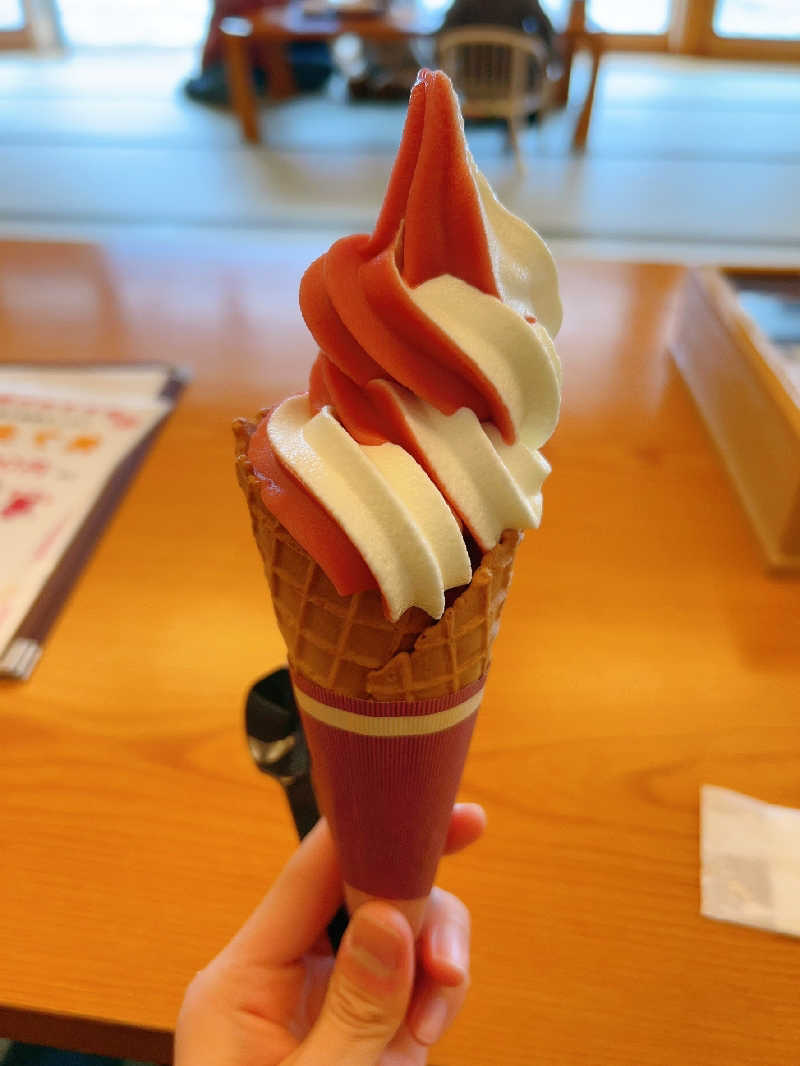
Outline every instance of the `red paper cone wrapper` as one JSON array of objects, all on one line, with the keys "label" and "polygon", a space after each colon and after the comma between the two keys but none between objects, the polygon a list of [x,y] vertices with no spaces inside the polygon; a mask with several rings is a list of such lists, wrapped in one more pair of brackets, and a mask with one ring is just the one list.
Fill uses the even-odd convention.
[{"label": "red paper cone wrapper", "polygon": [[387,899],[412,900],[429,895],[446,839],[451,815],[485,683],[485,676],[454,694],[417,701],[373,701],[327,690],[295,673],[293,683],[311,758],[312,780],[320,809],[328,820],[338,849],[344,882],[368,895]]}]

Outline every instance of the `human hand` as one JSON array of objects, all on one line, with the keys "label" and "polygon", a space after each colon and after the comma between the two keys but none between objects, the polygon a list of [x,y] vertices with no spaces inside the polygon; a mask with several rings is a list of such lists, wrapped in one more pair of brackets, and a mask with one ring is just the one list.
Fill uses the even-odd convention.
[{"label": "human hand", "polygon": [[[335,960],[325,935],[325,928],[342,902],[342,882],[334,845],[326,822],[322,819],[296,851],[261,904],[221,953],[193,979],[186,993],[177,1024],[174,1066],[328,1066],[424,1066],[428,1047],[442,1036],[462,1005],[468,989],[470,916],[463,902],[434,887],[416,946],[407,919],[386,901],[370,901],[360,906],[352,917]],[[457,851],[479,838],[485,826],[485,814],[477,804],[457,804],[453,812],[445,851]]]}]

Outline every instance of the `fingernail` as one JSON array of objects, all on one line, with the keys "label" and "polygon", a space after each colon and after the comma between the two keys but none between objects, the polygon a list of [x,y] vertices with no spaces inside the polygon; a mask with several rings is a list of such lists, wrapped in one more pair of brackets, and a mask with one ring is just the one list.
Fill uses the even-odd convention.
[{"label": "fingernail", "polygon": [[452,922],[438,926],[432,931],[431,950],[433,955],[442,962],[446,963],[465,978],[468,968],[468,950],[467,933],[461,926]]},{"label": "fingernail", "polygon": [[444,997],[439,993],[435,993],[418,1010],[413,1028],[414,1034],[419,1042],[427,1046],[434,1044],[442,1036],[446,1026],[448,1014],[448,1005]]},{"label": "fingernail", "polygon": [[395,972],[399,967],[403,958],[404,941],[399,931],[387,923],[385,924],[368,913],[356,915],[352,923],[351,946],[354,955],[365,968],[379,976],[385,977]]}]

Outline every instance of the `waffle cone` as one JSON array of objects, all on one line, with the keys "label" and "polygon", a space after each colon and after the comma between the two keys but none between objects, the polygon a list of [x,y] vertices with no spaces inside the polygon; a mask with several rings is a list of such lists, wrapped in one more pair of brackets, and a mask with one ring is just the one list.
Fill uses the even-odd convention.
[{"label": "waffle cone", "polygon": [[261,493],[263,482],[247,456],[249,441],[258,423],[240,418],[234,424],[237,476],[248,503],[254,536],[262,556],[277,622],[285,641],[291,669],[324,688],[350,696],[381,701],[418,701],[457,692],[486,674],[512,572],[515,553],[523,534],[515,530],[506,530],[498,544],[484,555],[470,582],[436,622],[421,609],[412,606],[394,624],[385,617],[380,593],[374,589],[341,598],[324,572],[264,505]]},{"label": "waffle cone", "polygon": [[263,559],[278,625],[286,642],[295,695],[311,757],[313,782],[320,808],[328,819],[339,854],[347,901],[351,908],[369,897],[396,901],[417,932],[443,848],[507,591],[520,532],[506,530],[497,546],[484,555],[468,586],[459,592],[438,622],[418,608],[410,608],[394,624],[385,618],[381,595],[376,589],[341,598],[321,568],[264,505],[262,495],[263,481],[248,458],[249,443],[257,423],[239,419],[235,424],[237,475],[248,502],[254,535]]}]

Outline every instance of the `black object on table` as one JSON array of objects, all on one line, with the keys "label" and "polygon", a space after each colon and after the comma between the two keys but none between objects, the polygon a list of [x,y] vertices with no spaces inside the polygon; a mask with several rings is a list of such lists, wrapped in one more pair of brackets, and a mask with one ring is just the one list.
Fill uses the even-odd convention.
[{"label": "black object on table", "polygon": [[[318,821],[320,816],[312,785],[310,759],[300,716],[297,710],[288,669],[283,667],[262,678],[251,687],[246,700],[245,725],[250,751],[258,769],[272,777],[280,784],[286,795],[299,838],[302,840]],[[346,908],[342,905],[328,926],[328,935],[333,951],[337,951],[349,920]]]}]

